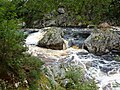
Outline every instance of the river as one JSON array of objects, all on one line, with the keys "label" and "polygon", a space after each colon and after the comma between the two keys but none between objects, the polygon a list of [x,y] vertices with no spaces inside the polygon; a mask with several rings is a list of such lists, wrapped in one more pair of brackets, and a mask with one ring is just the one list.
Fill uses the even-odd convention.
[{"label": "river", "polygon": [[[65,50],[53,50],[41,48],[36,46],[38,42],[43,36],[46,31],[44,31],[41,29],[34,31],[36,32],[29,33],[28,37],[26,39],[26,44],[29,48],[28,52],[34,55],[35,56],[42,55],[43,57],[47,57],[51,58],[51,61],[48,63],[54,63],[59,62],[59,61],[61,58],[65,60],[63,61],[67,63],[71,62],[74,62],[74,64],[79,65],[81,65],[83,69],[84,67],[85,73],[85,77],[89,79],[94,79],[96,83],[96,84],[99,88],[99,90],[120,90],[120,62],[115,61],[113,60],[109,60],[109,57],[106,58],[108,59],[102,58],[104,57],[94,55],[90,53],[83,49],[82,50],[82,45],[84,41],[90,34],[89,30],[87,29],[73,28],[64,28],[65,33],[66,33],[64,37],[68,42],[68,48]],[[80,48],[79,49],[75,49],[71,47],[75,45]]]}]

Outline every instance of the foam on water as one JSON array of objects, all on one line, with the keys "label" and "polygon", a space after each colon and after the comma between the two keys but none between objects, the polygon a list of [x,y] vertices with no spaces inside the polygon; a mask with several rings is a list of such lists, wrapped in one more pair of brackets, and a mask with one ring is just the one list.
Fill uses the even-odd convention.
[{"label": "foam on water", "polygon": [[43,36],[46,32],[39,31],[34,33],[33,33],[28,36],[25,40],[26,42],[25,41],[26,45],[37,45],[39,40],[43,38]]},{"label": "foam on water", "polygon": [[[68,49],[70,55],[69,56],[66,60],[66,62],[74,62],[74,64],[81,66],[83,69],[84,67],[85,73],[86,71],[85,77],[87,77],[89,79],[95,79],[95,81],[97,85],[99,88],[99,90],[104,90],[102,89],[106,87],[108,89],[103,89],[105,90],[120,90],[120,85],[119,87],[120,81],[120,63],[115,61],[107,61],[103,59],[100,57],[94,55],[87,52],[83,49],[79,50]],[[42,38],[45,32],[44,32],[38,31],[40,32],[33,33],[29,35],[26,39],[26,45],[37,45],[38,41]],[[89,67],[88,65],[89,63]],[[116,84],[117,84],[118,84],[117,86]],[[115,88],[115,84],[116,86]],[[113,89],[110,89],[111,88]]]},{"label": "foam on water", "polygon": [[[109,90],[111,88],[113,89],[111,90],[116,90],[114,86],[114,85],[119,84],[120,84],[120,69],[119,71],[120,66],[119,62],[117,63],[116,61],[107,61],[91,54],[85,55],[78,55],[74,53],[75,54],[70,55],[69,60],[73,60],[70,62],[76,62],[74,63],[79,65],[80,63],[82,66],[82,68],[84,68],[86,72],[85,77],[87,77],[89,79],[95,79],[95,81],[97,85],[99,88],[99,90],[103,90],[103,88],[107,87],[105,88],[108,88],[104,90]],[[105,71],[107,72],[103,72],[102,68],[106,69],[108,69],[103,67],[108,66],[106,65],[110,66],[108,68],[112,68],[107,71],[107,70]],[[86,62],[91,62],[92,64],[89,68],[85,68],[88,66],[86,66]],[[114,62],[114,65],[110,65],[113,63]],[[118,86],[117,87],[118,89]]]}]

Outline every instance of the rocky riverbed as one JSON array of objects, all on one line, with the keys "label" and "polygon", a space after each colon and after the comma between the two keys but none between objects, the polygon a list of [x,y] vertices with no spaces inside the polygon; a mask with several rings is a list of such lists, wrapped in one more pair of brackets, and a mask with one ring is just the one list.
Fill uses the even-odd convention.
[{"label": "rocky riverbed", "polygon": [[[29,30],[25,30],[25,34],[26,32],[28,35],[28,37],[26,39],[26,44],[28,47],[29,48],[28,53],[29,53],[42,59],[45,63],[45,67],[49,69],[49,72],[48,77],[49,75],[54,82],[57,77],[62,78],[66,77],[64,76],[65,73],[69,66],[70,67],[78,67],[82,68],[84,73],[84,77],[89,80],[92,79],[94,79],[99,90],[120,90],[120,62],[115,61],[114,59],[110,60],[109,61],[109,56],[106,55],[106,57],[104,56],[96,56],[84,49],[82,49],[82,46],[87,37],[89,36],[92,29],[91,29],[89,33],[89,29],[70,28],[64,28],[63,30],[65,33],[64,37],[63,37],[66,41],[66,45],[67,49],[63,50],[55,50],[39,47],[37,45],[39,41],[39,40],[43,38],[45,33],[46,33],[48,28],[45,28],[41,29]],[[66,82],[65,79],[63,79],[64,83]],[[62,66],[64,67],[61,67]]]}]

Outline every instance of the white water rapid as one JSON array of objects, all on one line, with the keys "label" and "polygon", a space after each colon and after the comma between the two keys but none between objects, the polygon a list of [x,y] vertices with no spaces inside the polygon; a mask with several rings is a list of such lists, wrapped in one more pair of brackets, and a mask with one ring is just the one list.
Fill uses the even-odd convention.
[{"label": "white water rapid", "polygon": [[73,63],[74,61],[74,63],[82,66],[86,72],[85,75],[86,78],[90,79],[94,79],[96,83],[99,88],[99,90],[120,90],[120,63],[115,61],[107,61],[99,57],[89,53],[87,54],[82,54],[78,52],[77,53],[71,54],[69,58],[68,59],[68,60],[72,60]]},{"label": "white water rapid", "polygon": [[[96,84],[99,88],[99,90],[120,90],[120,62],[112,61],[108,61],[104,59],[101,58],[101,57],[93,55],[82,49],[76,49],[68,48],[67,50],[59,51],[60,50],[53,51],[54,52],[53,53],[66,52],[69,54],[65,54],[64,57],[66,57],[65,62],[74,62],[74,64],[79,65],[81,65],[82,69],[83,67],[84,69],[86,73],[85,72],[85,77],[89,79],[94,79],[96,83]],[[44,53],[45,51],[50,53],[51,52],[52,52],[52,49],[50,52],[50,50],[47,51],[46,49],[44,50],[40,49],[39,51],[39,47],[36,46],[39,40],[40,39],[42,38],[45,32],[41,31],[43,30],[38,30],[40,31],[30,34],[26,39],[26,45],[29,46],[29,52],[31,52],[35,54],[37,51],[37,54],[39,54],[43,52]],[[50,55],[57,58],[55,59],[58,59],[62,57],[63,56],[56,56],[53,54]]]}]

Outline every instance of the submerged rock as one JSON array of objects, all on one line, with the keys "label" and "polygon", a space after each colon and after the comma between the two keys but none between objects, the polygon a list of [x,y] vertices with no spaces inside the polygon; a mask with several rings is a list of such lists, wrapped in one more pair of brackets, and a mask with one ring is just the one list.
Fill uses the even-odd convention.
[{"label": "submerged rock", "polygon": [[48,30],[44,36],[38,43],[39,48],[40,47],[43,47],[51,49],[58,50],[66,49],[66,45],[63,38],[62,39],[63,35],[63,30],[59,28],[53,27],[49,29]]},{"label": "submerged rock", "polygon": [[118,50],[119,52],[120,48],[120,39],[119,35],[115,32],[111,31],[107,29],[99,29],[101,30],[97,30],[92,33],[85,41],[84,44],[84,48],[88,49],[88,51],[95,54],[100,55],[107,53],[110,51],[114,50]]}]

